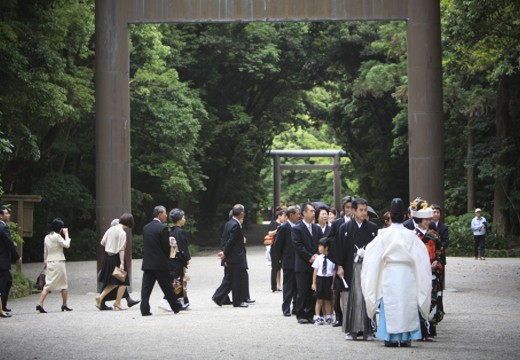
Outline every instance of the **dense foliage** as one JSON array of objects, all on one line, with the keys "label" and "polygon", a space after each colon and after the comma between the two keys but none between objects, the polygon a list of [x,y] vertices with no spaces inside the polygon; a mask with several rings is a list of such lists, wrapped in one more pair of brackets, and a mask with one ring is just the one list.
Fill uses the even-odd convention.
[{"label": "dense foliage", "polygon": [[[270,149],[343,148],[348,154],[342,161],[343,193],[366,197],[374,208],[382,212],[393,196],[408,198],[407,80],[406,24],[402,22],[304,22],[300,23],[268,23],[136,25],[130,29],[131,52],[130,83],[132,134],[132,210],[136,218],[134,233],[139,234],[154,205],[181,206],[189,214],[192,235],[199,244],[213,244],[232,204],[271,206],[272,164],[265,152]],[[64,217],[78,246],[68,254],[75,258],[90,258],[95,248],[94,67],[94,0],[7,0],[0,2],[0,184],[4,193],[41,194],[44,201],[35,208],[35,238],[26,240],[28,258],[40,259],[43,238],[53,217]],[[499,236],[520,233],[519,115],[520,107],[520,3],[503,0],[441,1],[442,11],[446,169],[445,175],[446,213],[455,217],[468,213],[476,206],[487,210]],[[310,199],[332,203],[332,173],[304,172],[283,172],[283,203],[299,203]],[[299,159],[292,162],[330,161],[325,159]]]}]

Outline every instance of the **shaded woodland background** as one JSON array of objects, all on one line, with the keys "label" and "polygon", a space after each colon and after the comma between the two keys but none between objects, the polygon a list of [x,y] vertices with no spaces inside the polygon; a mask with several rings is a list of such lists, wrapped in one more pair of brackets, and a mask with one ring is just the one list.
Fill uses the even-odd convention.
[{"label": "shaded woodland background", "polygon": [[[382,214],[393,196],[408,198],[407,78],[406,22],[304,22],[296,23],[268,23],[141,25],[131,27],[131,62],[130,75],[132,158],[132,211],[136,219],[134,240],[138,243],[142,225],[149,221],[154,204],[183,208],[189,216],[188,229],[194,244],[215,245],[220,235],[219,230],[233,204],[240,202],[249,210],[258,209],[256,220],[272,203],[272,163],[265,153],[270,149],[344,149],[348,156],[342,160],[343,195],[363,196]],[[44,201],[36,206],[34,239],[26,239],[26,256],[33,261],[41,260],[41,245],[51,219],[58,216],[64,218],[76,243],[69,251],[68,259],[94,259],[96,238],[95,225],[94,0],[3,0],[0,4],[0,194],[40,194]],[[444,176],[446,213],[454,241],[461,241],[461,249],[467,248],[469,221],[475,207],[481,207],[493,225],[495,248],[520,248],[520,2],[500,0],[446,1],[441,1],[445,127],[444,147],[446,163]],[[283,172],[282,203],[287,204],[302,203],[308,200],[332,203],[332,172]]]}]

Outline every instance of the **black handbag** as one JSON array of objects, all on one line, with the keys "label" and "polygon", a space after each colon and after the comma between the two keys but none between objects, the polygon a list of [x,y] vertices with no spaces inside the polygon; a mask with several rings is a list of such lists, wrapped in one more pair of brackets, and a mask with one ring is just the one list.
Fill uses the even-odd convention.
[{"label": "black handbag", "polygon": [[46,284],[46,280],[45,267],[40,273],[36,280],[36,283],[38,290],[42,291],[44,287]]}]

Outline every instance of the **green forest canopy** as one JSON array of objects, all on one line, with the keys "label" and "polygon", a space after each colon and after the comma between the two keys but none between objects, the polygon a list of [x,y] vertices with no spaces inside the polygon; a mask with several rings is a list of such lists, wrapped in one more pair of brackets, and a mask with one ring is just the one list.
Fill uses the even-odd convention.
[{"label": "green forest canopy", "polygon": [[[342,164],[344,194],[366,197],[375,209],[384,210],[392,196],[408,197],[407,81],[406,64],[406,24],[402,22],[303,22],[295,23],[246,23],[224,24],[140,25],[131,27],[131,54],[130,83],[132,134],[132,210],[138,223],[134,231],[137,235],[156,204],[182,207],[192,220],[192,232],[202,244],[218,237],[217,230],[234,203],[271,205],[271,161],[265,154],[268,149],[301,148],[342,148],[348,153]],[[4,193],[43,195],[43,200],[36,210],[35,239],[42,238],[52,217],[63,216],[72,230],[95,242],[94,73],[94,0],[53,0],[30,2],[11,0],[0,4],[0,178]],[[446,167],[445,172],[446,214],[461,215],[478,206],[489,211],[498,234],[519,234],[520,184],[519,165],[520,3],[502,0],[460,1],[442,1],[442,24]],[[283,201],[299,203],[307,199],[328,201],[332,194],[331,175],[324,172],[301,173],[285,172],[283,179]]]}]

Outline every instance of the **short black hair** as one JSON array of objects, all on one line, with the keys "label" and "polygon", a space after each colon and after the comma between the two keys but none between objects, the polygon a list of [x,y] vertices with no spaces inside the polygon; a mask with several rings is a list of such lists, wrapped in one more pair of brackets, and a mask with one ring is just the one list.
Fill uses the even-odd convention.
[{"label": "short black hair", "polygon": [[367,205],[368,207],[368,203],[365,199],[361,198],[356,198],[352,203],[352,208],[356,210],[359,205]]},{"label": "short black hair", "polygon": [[126,226],[130,228],[133,228],[134,224],[134,219],[132,214],[130,213],[123,213],[120,218],[118,223]]},{"label": "short black hair", "polygon": [[331,243],[330,239],[326,237],[323,237],[319,239],[319,245],[321,245],[327,248],[330,247],[330,243]]},{"label": "short black hair", "polygon": [[7,206],[3,205],[1,206],[0,207],[0,211],[2,215],[3,215],[5,211],[8,211],[9,213],[9,208]]},{"label": "short black hair", "polygon": [[328,211],[329,211],[329,213],[331,212],[335,215],[337,215],[337,211],[334,207],[330,207]]},{"label": "short black hair", "polygon": [[62,219],[60,218],[56,218],[52,221],[51,226],[51,228],[54,232],[58,233],[62,230],[61,229],[65,227],[65,225]]},{"label": "short black hair", "polygon": [[313,207],[311,208],[315,209],[315,207],[312,203],[308,202],[308,203],[303,204],[302,208],[302,212],[307,211],[309,207]]}]

